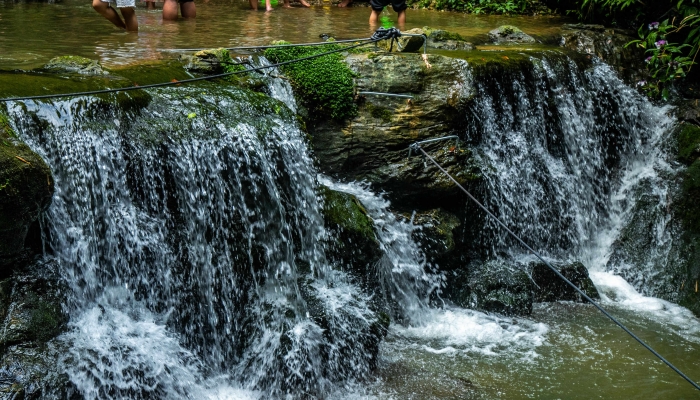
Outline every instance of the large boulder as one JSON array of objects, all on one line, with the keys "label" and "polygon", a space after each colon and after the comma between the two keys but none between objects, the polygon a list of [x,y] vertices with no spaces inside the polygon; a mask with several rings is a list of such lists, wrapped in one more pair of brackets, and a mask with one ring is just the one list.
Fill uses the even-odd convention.
[{"label": "large boulder", "polygon": [[495,44],[521,44],[534,43],[537,41],[532,37],[525,33],[518,27],[510,25],[504,25],[488,32],[489,39]]},{"label": "large boulder", "polygon": [[[357,116],[342,123],[329,121],[310,127],[314,151],[322,171],[328,174],[352,180],[364,180],[380,185],[386,190],[416,201],[434,202],[436,196],[458,193],[453,183],[427,161],[414,153],[412,158],[408,158],[408,145],[417,141],[449,135],[461,124],[466,103],[473,94],[466,61],[430,54],[430,69],[418,54],[393,54],[371,53],[348,55],[346,61],[351,70],[355,73],[359,107]],[[452,140],[425,145],[426,151],[433,156],[463,185],[480,180],[480,170],[469,148]],[[411,95],[412,99],[375,95],[363,95],[362,92],[380,92]]]},{"label": "large boulder", "polygon": [[11,127],[7,118],[0,112],[0,276],[6,276],[10,273],[11,267],[21,264],[18,260],[24,257],[25,241],[31,224],[38,218],[39,214],[49,206],[54,190],[54,184],[52,175],[48,166],[39,155],[31,150],[25,143],[21,142]]},{"label": "large boulder", "polygon": [[617,29],[608,29],[600,25],[570,24],[564,25],[560,40],[560,46],[584,54],[597,57],[617,71],[622,79],[629,84],[635,84],[648,76],[644,63],[644,50],[634,46],[626,46],[626,44],[635,38],[628,31]]},{"label": "large boulder", "polygon": [[[535,284],[534,299],[535,302],[572,301],[577,302],[586,302],[582,295],[565,282],[553,271],[546,265],[542,262],[530,263],[532,268],[531,275],[532,279]],[[598,292],[590,278],[586,267],[580,262],[575,262],[571,263],[549,263],[567,279],[575,285],[589,297],[594,300],[599,298]]]}]

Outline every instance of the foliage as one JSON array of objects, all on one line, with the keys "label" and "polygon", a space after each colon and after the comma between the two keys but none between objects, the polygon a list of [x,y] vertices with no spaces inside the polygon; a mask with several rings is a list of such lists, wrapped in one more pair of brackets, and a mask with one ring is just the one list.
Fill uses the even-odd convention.
[{"label": "foliage", "polygon": [[[313,115],[317,117],[329,116],[334,119],[340,120],[354,116],[357,110],[354,101],[354,74],[342,60],[340,53],[335,53],[327,55],[284,65],[279,68],[288,76],[298,97],[309,111],[309,115]],[[343,48],[335,43],[330,45],[313,47],[302,46],[298,47],[284,47],[270,48],[265,51],[265,56],[274,63],[289,61]]]},{"label": "foliage", "polygon": [[440,10],[446,10],[459,11],[477,14],[521,14],[525,13],[532,7],[534,2],[530,0],[442,0],[419,0],[413,3],[417,3],[420,8],[434,8]]},{"label": "foliage", "polygon": [[[695,63],[700,45],[700,15],[697,7],[683,4],[685,0],[680,0],[677,4],[677,11],[680,15],[671,19],[667,19],[661,22],[653,22],[639,28],[638,33],[640,39],[632,41],[627,45],[636,45],[644,49],[648,56],[645,61],[650,74],[650,81],[640,81],[640,86],[652,97],[662,97],[666,100],[669,96],[669,86],[677,79],[684,78]],[[671,42],[671,37],[682,38],[685,37],[683,43]],[[690,0],[691,3],[700,3],[700,0]]]}]

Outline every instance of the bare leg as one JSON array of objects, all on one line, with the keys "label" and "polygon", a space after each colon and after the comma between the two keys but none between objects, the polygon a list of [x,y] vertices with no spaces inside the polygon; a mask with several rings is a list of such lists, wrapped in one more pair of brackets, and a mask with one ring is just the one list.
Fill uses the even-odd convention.
[{"label": "bare leg", "polygon": [[125,26],[127,31],[136,32],[138,31],[138,21],[137,21],[135,9],[131,7],[120,8],[121,13],[124,19]]},{"label": "bare leg", "polygon": [[406,12],[407,11],[403,10],[399,12],[398,13],[397,25],[398,25],[400,29],[403,29],[406,19]]},{"label": "bare leg", "polygon": [[369,24],[372,25],[376,25],[380,14],[380,11],[372,10],[369,19]]},{"label": "bare leg", "polygon": [[180,11],[183,18],[195,18],[196,16],[196,7],[194,1],[190,1],[190,2],[181,3],[180,6]]},{"label": "bare leg", "polygon": [[147,10],[154,10],[156,9],[154,1],[146,1]]},{"label": "bare leg", "polygon": [[100,0],[93,0],[92,5],[95,10],[111,22],[116,26],[125,30],[126,26],[117,13],[109,4]]},{"label": "bare leg", "polygon": [[163,21],[174,21],[178,19],[178,5],[177,0],[165,0],[163,7]]},{"label": "bare leg", "polygon": [[352,3],[352,0],[342,0],[337,6],[341,8],[342,8],[346,7]]},{"label": "bare leg", "polygon": [[252,10],[258,11],[258,0],[249,0],[250,5]]},{"label": "bare leg", "polygon": [[272,11],[273,9],[272,5],[271,4],[271,0],[267,0],[265,1],[266,7],[266,11]]},{"label": "bare leg", "polygon": [[290,1],[288,0],[284,0],[283,3],[283,7],[286,8],[291,8]]}]

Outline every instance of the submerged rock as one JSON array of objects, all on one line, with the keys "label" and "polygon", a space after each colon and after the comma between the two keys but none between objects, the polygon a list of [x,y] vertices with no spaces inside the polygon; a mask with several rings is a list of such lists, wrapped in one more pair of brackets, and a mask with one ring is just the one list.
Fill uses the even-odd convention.
[{"label": "submerged rock", "polygon": [[63,72],[76,73],[84,75],[104,75],[108,74],[97,61],[78,56],[59,56],[61,57],[56,57],[50,60],[43,68],[52,72]]},{"label": "submerged rock", "polygon": [[10,268],[19,267],[18,260],[23,258],[26,238],[31,224],[38,218],[39,214],[49,206],[54,190],[53,178],[49,167],[39,155],[31,150],[27,145],[20,141],[10,126],[6,117],[0,113],[0,275],[7,276],[10,272]]},{"label": "submerged rock", "polygon": [[[531,268],[532,266],[531,277],[535,284],[534,297],[534,302],[574,301],[577,302],[587,302],[580,294],[567,284],[542,262],[530,263]],[[590,278],[587,269],[582,263],[577,261],[569,264],[557,263],[550,263],[554,267],[566,278],[583,291],[586,295],[595,300],[600,298],[598,292]]]},{"label": "submerged rock", "polygon": [[488,36],[491,41],[496,44],[515,43],[533,43],[537,41],[532,37],[523,32],[520,28],[510,25],[504,25],[490,31],[489,30]]}]

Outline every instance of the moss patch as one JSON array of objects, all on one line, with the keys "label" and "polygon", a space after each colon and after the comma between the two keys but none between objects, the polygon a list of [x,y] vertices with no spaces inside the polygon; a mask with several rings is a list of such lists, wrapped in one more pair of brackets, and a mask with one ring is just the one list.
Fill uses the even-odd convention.
[{"label": "moss patch", "polygon": [[679,126],[678,131],[678,159],[687,165],[692,164],[700,155],[700,127],[692,124],[684,123]]},{"label": "moss patch", "polygon": [[390,110],[384,107],[374,105],[370,103],[366,103],[365,106],[366,109],[373,118],[381,119],[384,122],[391,122],[393,114]]},{"label": "moss patch", "polygon": [[[288,64],[281,67],[282,71],[289,77],[297,97],[315,118],[329,117],[337,120],[341,120],[355,116],[357,109],[353,99],[354,74],[343,61],[339,52],[308,60]],[[333,50],[340,50],[341,46],[333,44],[328,46],[308,47],[271,48],[265,51],[265,56],[273,62],[283,62],[319,54]]]},{"label": "moss patch", "polygon": [[422,29],[427,37],[435,41],[445,41],[449,40],[466,41],[460,34],[439,29],[430,28],[426,26],[422,28]]},{"label": "moss patch", "polygon": [[321,185],[320,190],[320,194],[324,201],[324,214],[328,221],[338,226],[347,231],[359,234],[364,237],[375,241],[375,236],[373,227],[373,223],[366,211],[359,201],[354,196],[344,193],[332,190]]}]

